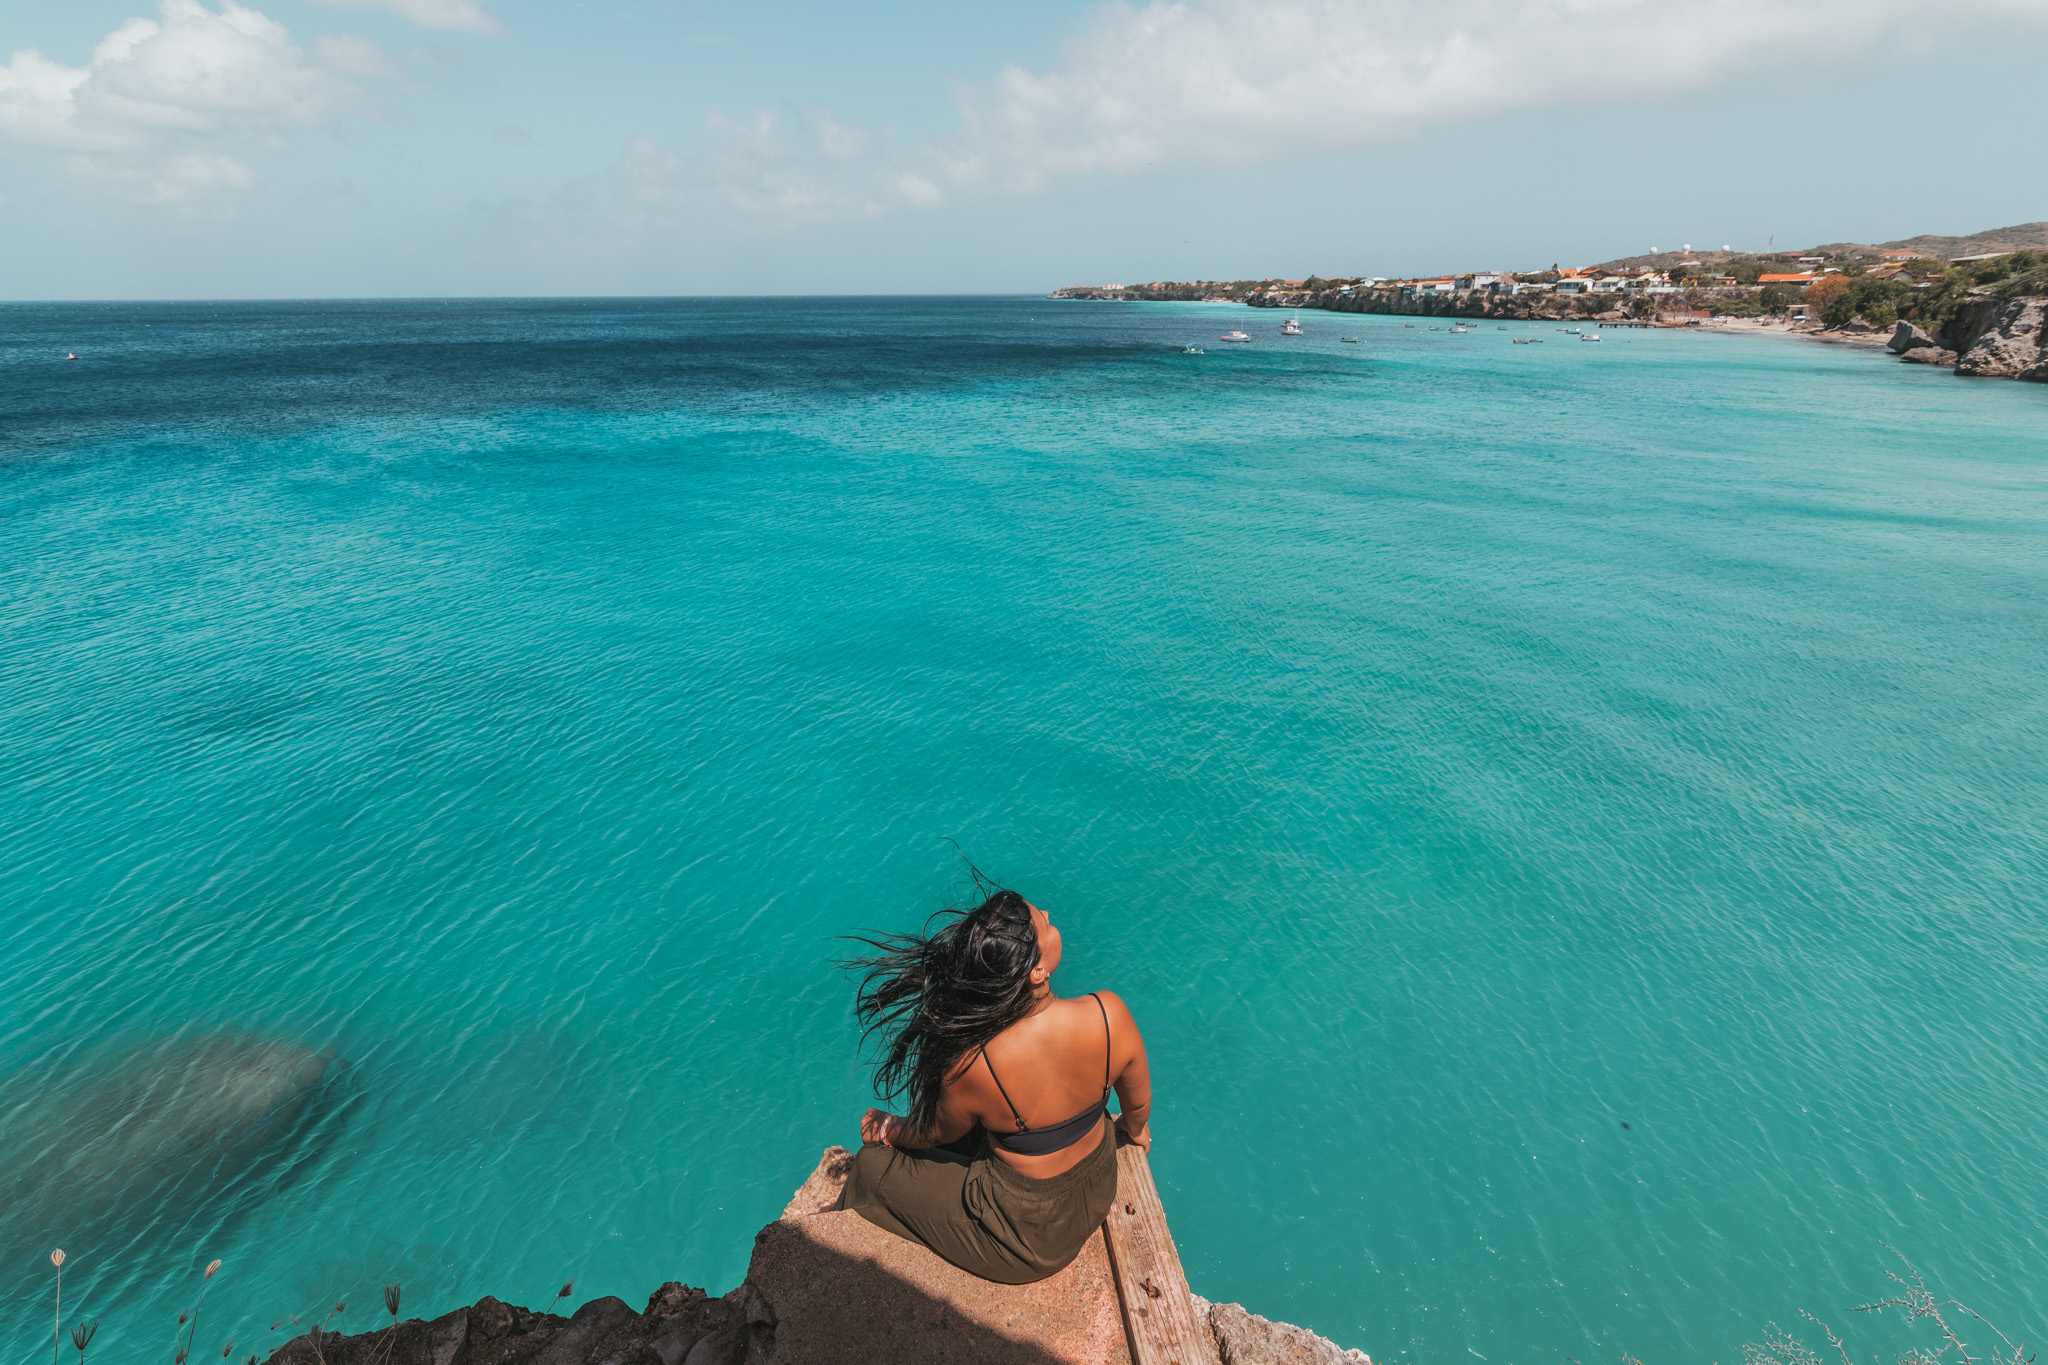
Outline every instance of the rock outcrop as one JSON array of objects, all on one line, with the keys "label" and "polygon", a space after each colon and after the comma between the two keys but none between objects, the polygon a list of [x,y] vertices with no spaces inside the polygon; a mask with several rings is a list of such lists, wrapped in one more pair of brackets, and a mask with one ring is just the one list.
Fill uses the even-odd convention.
[{"label": "rock outcrop", "polygon": [[[922,1247],[884,1232],[855,1213],[833,1210],[853,1156],[831,1146],[776,1220],[758,1233],[745,1282],[721,1299],[677,1282],[662,1284],[639,1313],[615,1296],[587,1301],[568,1318],[505,1304],[491,1297],[429,1321],[412,1319],[360,1335],[308,1334],[289,1341],[270,1357],[269,1365],[867,1365],[953,1365],[1132,1365],[1132,1350],[1106,1234],[1098,1229],[1073,1263],[1047,1280],[1020,1286],[990,1284],[958,1270]],[[1362,1352],[1343,1349],[1305,1329],[1264,1319],[1233,1303],[1211,1304],[1192,1295],[1201,1356],[1224,1365],[1371,1365]]]},{"label": "rock outcrop", "polygon": [[758,1233],[745,1284],[734,1295],[748,1323],[752,1348],[747,1365],[829,1365],[862,1360],[920,1365],[972,1360],[997,1365],[1130,1365],[1118,1299],[1102,1234],[1092,1235],[1074,1262],[1050,1278],[1029,1285],[1000,1285],[977,1279],[921,1247],[879,1229],[856,1213],[833,1211],[853,1156],[832,1146],[777,1220]]},{"label": "rock outcrop", "polygon": [[1205,1315],[1217,1341],[1222,1365],[1372,1365],[1363,1351],[1341,1348],[1312,1332],[1289,1324],[1269,1321],[1234,1303],[1210,1303],[1197,1297],[1197,1303]]},{"label": "rock outcrop", "polygon": [[567,1318],[506,1304],[492,1297],[429,1321],[410,1319],[382,1330],[357,1334],[311,1333],[291,1340],[270,1357],[270,1365],[743,1365],[751,1343],[750,1326],[741,1305],[728,1299],[710,1299],[705,1292],[672,1281],[658,1288],[640,1314],[615,1296],[589,1300]]},{"label": "rock outcrop", "polygon": [[1933,347],[1940,349],[1935,339],[1915,324],[1900,320],[1895,326],[1893,334],[1887,345],[1895,353],[1903,355],[1912,350]]},{"label": "rock outcrop", "polygon": [[2023,296],[1998,303],[1989,309],[1970,308],[1972,334],[1960,351],[1955,373],[1970,376],[2048,380],[2048,355],[2042,350],[2044,313],[2048,313],[2048,298]]}]

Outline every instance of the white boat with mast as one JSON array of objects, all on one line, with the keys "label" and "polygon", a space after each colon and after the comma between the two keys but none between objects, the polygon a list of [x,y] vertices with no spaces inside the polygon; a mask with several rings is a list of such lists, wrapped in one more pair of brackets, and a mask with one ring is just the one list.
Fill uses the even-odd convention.
[{"label": "white boat with mast", "polygon": [[1240,330],[1234,329],[1221,335],[1220,339],[1225,342],[1242,343],[1250,343],[1253,339],[1250,335]]},{"label": "white boat with mast", "polygon": [[1284,322],[1281,330],[1283,335],[1290,336],[1300,336],[1302,332],[1297,315],[1288,319]]}]

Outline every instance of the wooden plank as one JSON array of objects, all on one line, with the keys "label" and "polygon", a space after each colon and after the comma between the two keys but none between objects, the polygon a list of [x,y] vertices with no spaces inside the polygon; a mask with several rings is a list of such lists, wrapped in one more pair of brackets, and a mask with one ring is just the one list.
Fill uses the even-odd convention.
[{"label": "wooden plank", "polygon": [[1134,1365],[1220,1365],[1217,1348],[1207,1323],[1197,1311],[1143,1150],[1127,1145],[1118,1150],[1119,1190],[1104,1230]]}]

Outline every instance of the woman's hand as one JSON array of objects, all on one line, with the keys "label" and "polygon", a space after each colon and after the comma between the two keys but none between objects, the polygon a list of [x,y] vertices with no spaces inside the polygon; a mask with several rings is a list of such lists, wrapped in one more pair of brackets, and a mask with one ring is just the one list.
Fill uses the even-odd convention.
[{"label": "woman's hand", "polygon": [[865,1111],[861,1124],[861,1135],[864,1143],[880,1143],[893,1146],[891,1139],[892,1129],[899,1129],[902,1122],[898,1117],[876,1108],[870,1108]]},{"label": "woman's hand", "polygon": [[1143,1122],[1134,1130],[1127,1126],[1123,1117],[1119,1116],[1117,1126],[1124,1136],[1128,1145],[1136,1146],[1149,1155],[1151,1136],[1149,1129],[1149,1123]]}]

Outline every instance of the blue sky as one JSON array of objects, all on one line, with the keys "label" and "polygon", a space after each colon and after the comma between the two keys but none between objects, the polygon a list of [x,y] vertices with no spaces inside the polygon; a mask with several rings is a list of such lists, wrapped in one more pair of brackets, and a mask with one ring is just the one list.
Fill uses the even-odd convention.
[{"label": "blue sky", "polygon": [[2048,177],[2040,173],[2039,60],[2048,0],[1461,0],[1203,0],[986,6],[635,0],[68,0],[63,4],[0,3],[0,298],[78,298],[1037,291],[1067,283],[1302,273],[1394,273],[1583,262],[1683,243],[1744,248],[1973,230],[2048,217]]}]

